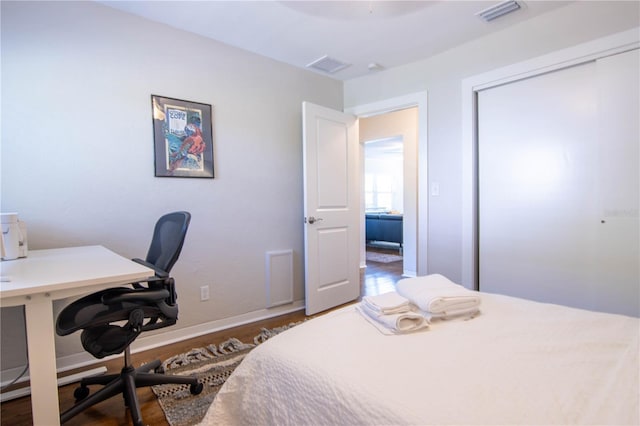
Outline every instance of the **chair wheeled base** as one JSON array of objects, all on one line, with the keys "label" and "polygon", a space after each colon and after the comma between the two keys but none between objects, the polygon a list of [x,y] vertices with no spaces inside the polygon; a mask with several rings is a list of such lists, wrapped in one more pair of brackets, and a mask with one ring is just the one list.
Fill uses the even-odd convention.
[{"label": "chair wheeled base", "polygon": [[[81,380],[80,385],[74,392],[76,404],[60,415],[60,423],[65,422],[86,409],[98,403],[106,400],[118,394],[123,394],[125,404],[129,409],[133,425],[143,426],[141,411],[136,392],[137,388],[163,384],[181,384],[190,385],[190,392],[194,395],[201,394],[204,385],[194,377],[177,376],[161,374],[161,362],[157,360],[135,368],[131,365],[129,347],[125,351],[125,365],[122,369],[120,374],[109,374],[86,377]],[[89,385],[103,385],[103,388],[90,395]]]}]

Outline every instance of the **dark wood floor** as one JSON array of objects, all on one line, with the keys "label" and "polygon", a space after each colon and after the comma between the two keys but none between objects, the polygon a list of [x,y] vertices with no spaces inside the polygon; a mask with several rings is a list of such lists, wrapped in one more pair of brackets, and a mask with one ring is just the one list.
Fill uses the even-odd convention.
[{"label": "dark wood floor", "polygon": [[[395,285],[398,280],[402,278],[403,266],[403,261],[397,261],[389,263],[367,262],[367,266],[361,275],[361,295],[363,296],[380,294],[395,290]],[[386,254],[400,255],[398,248],[369,247],[366,250]]]},{"label": "dark wood floor", "polygon": [[[166,359],[173,355],[188,351],[193,348],[206,346],[213,343],[219,343],[231,337],[235,337],[245,342],[251,342],[254,336],[258,334],[263,327],[272,328],[305,319],[304,311],[297,312],[266,320],[229,329],[132,355],[132,361],[136,366],[154,359]],[[361,274],[361,296],[373,295],[392,291],[397,281],[402,277],[402,261],[389,263],[367,262],[367,267]],[[122,398],[114,397],[109,400],[98,404],[73,418],[64,425],[92,425],[117,426],[130,424],[130,417],[124,408]],[[2,426],[26,426],[32,424],[30,396],[17,399],[0,404],[0,418]],[[149,388],[138,389],[138,395],[144,420],[147,425],[161,426],[168,425],[155,396]],[[74,402],[73,392],[78,384],[71,384],[59,388],[59,396],[61,411],[69,408]],[[104,363],[110,373],[120,371],[123,362],[119,359]],[[373,250],[384,253],[398,254],[398,249],[373,248]]]}]

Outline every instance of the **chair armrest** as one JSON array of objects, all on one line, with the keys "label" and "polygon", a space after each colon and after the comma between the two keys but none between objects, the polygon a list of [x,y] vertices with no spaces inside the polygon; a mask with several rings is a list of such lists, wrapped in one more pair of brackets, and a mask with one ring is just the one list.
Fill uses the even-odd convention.
[{"label": "chair armrest", "polygon": [[170,275],[165,271],[163,270],[158,268],[154,265],[144,260],[137,258],[132,259],[132,262],[133,261],[154,270],[155,273],[157,277],[164,278],[166,278]]},{"label": "chair armrest", "polygon": [[113,289],[115,290],[104,293],[101,298],[101,302],[106,305],[124,302],[136,302],[140,301],[145,302],[156,302],[164,300],[170,297],[170,292],[165,289],[156,290],[140,289],[128,290],[130,289],[122,289],[126,291],[119,289]]}]

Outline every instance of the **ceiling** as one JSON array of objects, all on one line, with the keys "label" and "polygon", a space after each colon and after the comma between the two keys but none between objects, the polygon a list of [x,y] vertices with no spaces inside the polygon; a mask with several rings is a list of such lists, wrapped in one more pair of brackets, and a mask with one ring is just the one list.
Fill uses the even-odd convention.
[{"label": "ceiling", "polygon": [[[102,4],[180,29],[194,33],[301,68],[326,55],[331,58],[350,65],[334,73],[312,70],[339,80],[347,80],[420,60],[482,36],[492,33],[570,3],[566,1],[517,0],[522,8],[510,14],[485,23],[476,13],[496,4],[500,1],[311,1],[120,1],[98,0]],[[372,70],[370,64],[378,64]]]}]

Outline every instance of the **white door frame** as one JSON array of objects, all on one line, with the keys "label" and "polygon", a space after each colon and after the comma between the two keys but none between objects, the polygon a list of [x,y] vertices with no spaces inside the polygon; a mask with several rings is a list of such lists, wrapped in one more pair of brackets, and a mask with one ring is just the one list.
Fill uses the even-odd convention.
[{"label": "white door frame", "polygon": [[[427,127],[427,90],[371,103],[345,108],[345,112],[360,117],[370,117],[412,107],[418,107],[418,131],[417,144],[418,156],[417,161],[416,204],[417,208],[416,215],[416,275],[426,275],[428,268],[427,256],[428,238],[428,196],[420,194],[420,188],[428,188]],[[363,263],[365,258],[365,235],[364,200],[362,200],[361,231],[361,258]],[[360,145],[360,159],[364,156],[362,143]],[[413,271],[407,275],[414,275]]]},{"label": "white door frame", "polygon": [[604,57],[635,49],[640,47],[640,27],[618,33],[532,59],[477,75],[463,80],[462,85],[462,249],[462,285],[473,290],[478,288],[477,264],[478,258],[477,201],[477,131],[477,92],[488,88],[591,61]]}]

